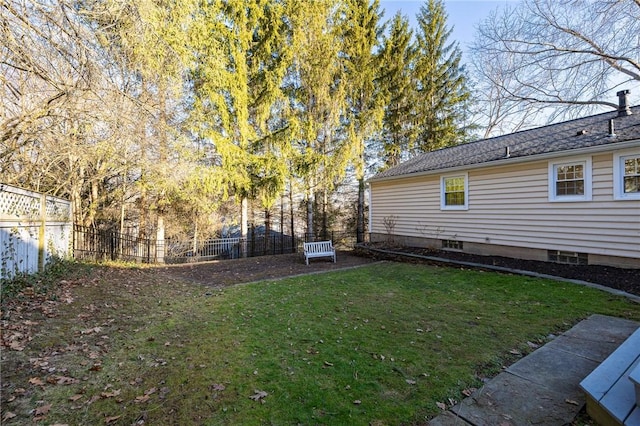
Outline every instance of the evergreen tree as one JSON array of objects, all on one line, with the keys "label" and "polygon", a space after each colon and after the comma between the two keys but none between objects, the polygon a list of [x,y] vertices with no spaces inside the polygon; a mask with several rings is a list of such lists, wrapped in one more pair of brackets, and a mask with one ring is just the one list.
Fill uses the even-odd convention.
[{"label": "evergreen tree", "polygon": [[358,196],[356,226],[357,230],[357,242],[364,242],[364,215],[365,171],[367,159],[365,157],[367,140],[373,136],[382,125],[383,109],[381,92],[376,84],[381,72],[379,58],[376,54],[379,44],[379,38],[383,30],[379,23],[381,16],[379,9],[379,1],[375,0],[370,4],[369,0],[346,0],[341,24],[343,28],[342,41],[342,54],[345,73],[347,103],[347,107],[345,119],[347,124],[347,137],[352,149],[353,162],[358,182]]},{"label": "evergreen tree", "polygon": [[338,134],[340,120],[343,115],[345,106],[345,87],[343,79],[343,72],[340,56],[341,42],[336,28],[337,0],[310,0],[304,2],[304,13],[299,15],[294,22],[295,32],[294,36],[295,52],[293,66],[287,80],[287,88],[290,95],[290,104],[294,114],[291,118],[292,125],[297,131],[295,139],[297,152],[295,162],[295,171],[304,182],[307,217],[307,239],[317,234],[314,218],[315,210],[320,210],[322,214],[321,232],[325,235],[327,228],[327,208],[329,193],[338,181],[343,178],[350,159],[349,145]]},{"label": "evergreen tree", "polygon": [[380,84],[384,93],[384,106],[383,128],[380,136],[381,138],[380,156],[383,162],[382,168],[384,169],[398,165],[414,146],[417,135],[415,100],[416,99],[412,74],[412,68],[415,57],[415,50],[411,41],[412,35],[408,20],[398,12],[392,19],[389,34],[383,41],[383,46],[380,53],[383,73],[380,79]]},{"label": "evergreen tree", "polygon": [[192,117],[194,126],[203,138],[212,142],[213,156],[218,159],[217,164],[224,172],[229,190],[241,204],[241,227],[243,236],[247,233],[248,198],[260,198],[267,209],[271,206],[284,188],[287,172],[286,165],[281,154],[286,151],[282,143],[283,139],[275,136],[282,130],[277,122],[272,119],[276,111],[275,104],[284,98],[281,88],[282,79],[291,60],[290,45],[291,34],[284,13],[289,2],[284,0],[273,2],[262,0],[247,2],[240,0],[232,0],[222,3],[208,3],[201,6],[197,27],[194,33],[194,49],[197,53],[197,65],[193,72],[193,85],[196,93]]},{"label": "evergreen tree", "polygon": [[417,124],[421,130],[416,148],[420,151],[425,152],[460,143],[467,139],[468,130],[465,125],[467,104],[470,94],[464,69],[461,65],[461,52],[457,43],[448,41],[452,31],[446,24],[447,18],[443,0],[429,0],[421,8],[417,17],[418,25],[416,44],[417,56],[415,68],[415,74],[417,93],[416,107],[418,108]]}]

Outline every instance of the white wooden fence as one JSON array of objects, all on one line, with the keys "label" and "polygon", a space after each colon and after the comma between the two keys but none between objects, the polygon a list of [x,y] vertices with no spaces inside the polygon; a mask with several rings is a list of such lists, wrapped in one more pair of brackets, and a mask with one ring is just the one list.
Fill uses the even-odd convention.
[{"label": "white wooden fence", "polygon": [[0,183],[0,279],[10,279],[20,273],[34,273],[40,271],[55,257],[65,258],[70,256],[72,251],[72,211],[70,201],[30,191]]}]

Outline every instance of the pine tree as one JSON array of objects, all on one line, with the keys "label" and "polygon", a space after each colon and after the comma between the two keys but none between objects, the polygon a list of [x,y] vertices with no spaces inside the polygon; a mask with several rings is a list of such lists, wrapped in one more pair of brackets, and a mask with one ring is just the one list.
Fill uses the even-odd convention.
[{"label": "pine tree", "polygon": [[375,54],[379,44],[379,38],[383,29],[379,24],[381,13],[379,9],[379,1],[375,0],[370,4],[369,0],[347,0],[344,5],[345,9],[341,24],[342,28],[342,54],[345,73],[347,104],[346,120],[348,141],[351,145],[352,157],[358,183],[358,196],[356,225],[357,242],[364,242],[364,195],[365,191],[366,143],[381,127],[383,114],[382,94],[376,84],[381,72],[379,57]]},{"label": "pine tree", "polygon": [[416,124],[420,127],[417,149],[423,152],[461,143],[466,140],[468,131],[465,125],[466,109],[470,94],[464,69],[461,65],[461,52],[457,43],[448,41],[452,31],[446,24],[447,18],[443,0],[429,0],[421,8],[417,17],[418,27],[416,44],[417,56],[415,71],[418,115]]},{"label": "pine tree", "polygon": [[383,46],[380,53],[383,71],[379,84],[383,88],[385,105],[383,121],[383,129],[380,136],[381,140],[380,155],[383,162],[382,168],[384,169],[398,165],[414,146],[417,135],[417,127],[415,123],[416,110],[415,105],[415,87],[413,83],[412,69],[415,58],[415,50],[411,41],[412,35],[408,20],[398,12],[392,19],[389,34],[383,41]]},{"label": "pine tree", "polygon": [[324,235],[328,225],[327,212],[329,192],[344,175],[350,159],[349,145],[338,134],[340,120],[343,115],[345,106],[345,87],[342,77],[343,72],[340,56],[340,38],[336,28],[337,0],[310,0],[304,2],[304,13],[299,15],[293,23],[295,29],[294,42],[296,46],[292,70],[287,79],[287,87],[294,116],[290,118],[292,125],[297,131],[295,138],[297,154],[294,163],[296,172],[304,182],[307,211],[307,238],[311,238],[317,233],[314,218],[318,205],[321,211],[321,230]]},{"label": "pine tree", "polygon": [[281,88],[284,75],[291,62],[290,38],[292,33],[285,15],[290,1],[245,0],[231,0],[224,3],[208,3],[201,6],[197,29],[194,33],[197,65],[193,73],[194,97],[193,122],[202,138],[212,141],[215,157],[219,158],[218,166],[225,171],[230,193],[236,196],[242,206],[241,221],[242,234],[246,236],[249,198],[259,198],[266,209],[270,208],[284,188],[288,171],[286,165],[287,144],[282,134],[283,127],[282,120],[275,118],[285,98]]}]

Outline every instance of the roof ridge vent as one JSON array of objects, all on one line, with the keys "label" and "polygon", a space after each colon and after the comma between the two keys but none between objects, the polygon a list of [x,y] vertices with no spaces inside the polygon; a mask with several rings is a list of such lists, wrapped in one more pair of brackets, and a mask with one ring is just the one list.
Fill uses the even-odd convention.
[{"label": "roof ridge vent", "polygon": [[630,92],[629,90],[623,90],[616,93],[618,97],[619,101],[618,112],[618,117],[623,117],[627,116],[632,115],[628,101],[628,96]]}]

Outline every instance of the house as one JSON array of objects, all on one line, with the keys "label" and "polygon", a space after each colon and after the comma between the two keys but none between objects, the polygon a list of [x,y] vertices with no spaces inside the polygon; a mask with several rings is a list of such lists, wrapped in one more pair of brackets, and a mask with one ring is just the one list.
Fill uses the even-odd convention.
[{"label": "house", "polygon": [[486,255],[494,255],[575,264],[597,264],[640,269],[640,106],[629,107],[627,101],[628,91],[620,91],[618,110],[447,148],[419,155],[376,175],[369,180],[370,212],[370,238],[372,242],[389,241],[407,246],[428,247]]}]

